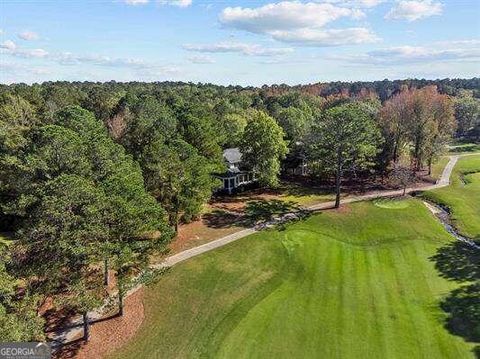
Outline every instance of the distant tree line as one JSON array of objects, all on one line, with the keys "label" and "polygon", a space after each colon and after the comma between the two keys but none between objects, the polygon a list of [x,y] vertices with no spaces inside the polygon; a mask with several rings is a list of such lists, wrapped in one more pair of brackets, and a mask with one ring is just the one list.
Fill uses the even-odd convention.
[{"label": "distant tree line", "polygon": [[[394,174],[405,189],[411,175],[410,170],[429,168],[453,137],[474,142],[480,138],[480,80],[415,80],[317,84],[292,87],[280,85],[259,88],[170,82],[160,83],[130,83],[50,82],[32,85],[18,84],[0,87],[0,230],[14,232],[14,241],[9,246],[0,244],[0,323],[0,339],[6,341],[43,339],[42,322],[37,315],[38,308],[49,299],[84,315],[88,334],[88,312],[102,304],[109,296],[107,289],[111,272],[116,278],[118,311],[122,313],[124,295],[135,279],[146,270],[151,255],[163,250],[178,229],[179,224],[197,218],[219,184],[212,174],[226,170],[221,151],[229,147],[240,147],[245,165],[256,173],[262,186],[277,186],[280,174],[305,161],[312,178],[333,181],[339,206],[342,182],[346,178]],[[401,169],[406,158],[409,162],[407,172]]]}]

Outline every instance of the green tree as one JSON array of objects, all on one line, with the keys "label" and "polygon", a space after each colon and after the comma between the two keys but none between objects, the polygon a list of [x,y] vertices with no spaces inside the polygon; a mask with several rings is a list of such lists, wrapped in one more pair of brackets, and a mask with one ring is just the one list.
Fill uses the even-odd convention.
[{"label": "green tree", "polygon": [[7,271],[6,263],[9,261],[7,253],[5,249],[0,249],[0,340],[5,341],[39,341],[44,340],[43,326],[44,322],[42,318],[37,314],[37,297],[31,295],[27,292],[21,295],[18,291],[18,282],[14,276]]},{"label": "green tree", "polygon": [[330,109],[313,126],[308,146],[308,154],[315,167],[320,168],[323,173],[334,175],[336,196],[335,207],[338,208],[340,204],[341,186],[342,179],[345,174],[350,172],[367,169],[374,165],[373,161],[378,151],[378,147],[382,141],[380,133],[372,116],[365,112],[363,107],[357,103],[351,103]]},{"label": "green tree", "polygon": [[242,161],[252,170],[256,173],[257,177],[262,185],[270,186],[274,186],[278,185],[278,176],[280,172],[281,164],[281,160],[284,159],[288,151],[287,143],[284,139],[284,133],[282,129],[272,117],[261,111],[255,111],[251,114],[240,145],[240,149],[242,153]]},{"label": "green tree", "polygon": [[92,267],[98,260],[98,243],[107,238],[108,232],[103,222],[107,211],[104,193],[92,182],[79,176],[63,174],[46,183],[42,187],[40,200],[30,213],[28,220],[19,232],[19,239],[13,246],[16,262],[16,272],[27,281],[27,287],[35,293],[44,297],[49,296],[56,298],[58,303],[67,304],[71,308],[78,310],[86,315],[88,311],[100,305],[105,294],[95,277]]},{"label": "green tree", "polygon": [[277,113],[275,117],[278,123],[282,128],[284,130],[286,139],[292,144],[298,141],[302,141],[308,130],[308,126],[309,126],[311,122],[310,117],[306,114],[300,109],[293,107],[289,107],[287,108],[283,108],[277,111]]},{"label": "green tree", "polygon": [[211,175],[215,168],[191,145],[180,139],[175,139],[166,143],[161,140],[152,143],[144,148],[142,155],[142,165],[147,187],[152,194],[162,203],[169,214],[171,224],[177,232],[180,213],[184,215],[184,220],[189,221],[200,212],[203,204],[210,198],[212,191],[217,185],[216,181]]},{"label": "green tree", "polygon": [[476,126],[480,126],[480,100],[474,98],[469,96],[462,96],[455,99],[455,116],[458,125],[457,130],[457,136],[464,136],[468,134],[468,132]]}]

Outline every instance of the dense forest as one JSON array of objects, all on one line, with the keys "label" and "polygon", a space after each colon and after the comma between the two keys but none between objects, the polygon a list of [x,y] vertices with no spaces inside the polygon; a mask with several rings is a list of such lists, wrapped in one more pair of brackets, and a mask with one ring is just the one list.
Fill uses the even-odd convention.
[{"label": "dense forest", "polygon": [[12,243],[0,247],[0,338],[7,340],[43,339],[43,322],[37,315],[38,309],[48,298],[83,315],[102,304],[107,296],[108,270],[115,270],[120,313],[124,294],[147,270],[150,254],[163,250],[176,231],[179,223],[194,220],[220,184],[212,174],[226,170],[221,151],[227,148],[240,147],[246,167],[257,174],[260,186],[277,187],[280,177],[301,160],[308,164],[308,174],[314,180],[330,181],[336,192],[338,207],[343,180],[353,177],[395,176],[402,184],[424,167],[428,170],[452,140],[480,142],[480,78],[469,79],[413,80],[315,84],[298,86],[274,85],[260,88],[186,83],[132,83],[51,82],[30,85],[18,84],[0,86],[0,231],[14,233]]}]

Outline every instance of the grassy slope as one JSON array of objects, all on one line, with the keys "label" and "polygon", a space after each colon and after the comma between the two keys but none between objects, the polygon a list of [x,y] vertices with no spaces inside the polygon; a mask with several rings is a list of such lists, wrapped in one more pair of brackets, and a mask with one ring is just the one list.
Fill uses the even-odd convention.
[{"label": "grassy slope", "polygon": [[449,161],[449,157],[447,156],[441,156],[432,166],[432,172],[431,177],[435,179],[439,179],[441,176],[444,169]]},{"label": "grassy slope", "polygon": [[289,226],[283,231],[267,231],[246,238],[177,266],[146,291],[146,321],[134,339],[111,358],[188,358],[192,357],[253,358],[471,358],[470,346],[447,332],[442,326],[443,315],[438,307],[439,298],[453,288],[453,284],[439,277],[430,258],[438,247],[451,239],[418,200],[408,200],[409,207],[402,209],[384,209],[369,203],[359,203],[345,208],[341,213],[332,211],[316,215],[303,222]]},{"label": "grassy slope", "polygon": [[458,162],[452,175],[452,185],[448,187],[427,192],[425,196],[435,202],[443,204],[450,208],[453,220],[456,227],[464,234],[472,238],[480,239],[480,155],[464,156]]}]

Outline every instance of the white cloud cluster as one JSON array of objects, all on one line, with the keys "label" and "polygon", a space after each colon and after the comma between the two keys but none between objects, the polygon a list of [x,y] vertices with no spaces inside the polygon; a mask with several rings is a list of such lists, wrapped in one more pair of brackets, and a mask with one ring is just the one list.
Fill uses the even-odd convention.
[{"label": "white cloud cluster", "polygon": [[35,32],[26,30],[27,31],[20,32],[18,35],[18,37],[24,40],[28,41],[35,40],[39,39],[39,35],[36,33]]},{"label": "white cloud cluster", "polygon": [[368,29],[360,27],[355,28],[335,29],[326,30],[318,29],[303,29],[291,31],[279,31],[272,33],[272,37],[277,40],[305,46],[336,46],[352,44],[372,43],[380,40],[381,39]]},{"label": "white cloud cluster", "polygon": [[303,3],[296,1],[284,1],[277,3],[273,3],[257,8],[228,7],[223,10],[220,16],[220,21],[224,24],[239,29],[255,33],[268,33],[274,31],[285,30],[289,30],[301,28],[316,28],[321,27],[333,21],[343,17],[360,18],[366,16],[361,10],[339,7],[329,3]]},{"label": "white cloud cluster", "polygon": [[353,7],[366,8],[372,8],[386,1],[387,0],[317,0],[318,2],[322,2],[335,4],[341,6]]},{"label": "white cloud cluster", "polygon": [[13,51],[15,50],[17,46],[16,45],[13,41],[9,40],[6,40],[0,44],[0,48],[8,50]]},{"label": "white cloud cluster", "polygon": [[192,0],[158,0],[159,4],[164,5],[168,5],[175,6],[183,8],[190,6],[192,4]]},{"label": "white cloud cluster", "polygon": [[0,44],[1,53],[7,54],[14,57],[43,59],[63,65],[76,65],[89,64],[98,66],[119,67],[137,69],[144,69],[153,70],[161,68],[158,64],[148,63],[140,59],[124,58],[117,58],[95,54],[91,55],[79,55],[68,52],[50,53],[43,49],[38,48],[34,49],[23,48],[18,46],[12,40],[6,40]]},{"label": "white cloud cluster", "polygon": [[436,15],[440,15],[443,11],[443,7],[442,3],[436,1],[430,0],[399,0],[395,5],[385,16],[386,19],[401,20],[406,20],[410,22],[429,17]]},{"label": "white cloud cluster", "polygon": [[264,47],[260,45],[256,44],[237,43],[225,42],[210,44],[187,44],[182,47],[186,50],[198,52],[209,53],[240,53],[244,55],[251,56],[273,56],[284,55],[293,52],[293,48],[272,48]]},{"label": "white cloud cluster", "polygon": [[342,60],[353,63],[376,65],[401,65],[418,63],[422,63],[426,64],[430,63],[443,62],[480,61],[480,40],[468,40],[466,41],[456,41],[436,43],[429,46],[402,46],[385,48],[368,52],[360,55],[342,56],[331,57],[334,60]]},{"label": "white cloud cluster", "polygon": [[64,53],[54,54],[50,58],[61,64],[65,65],[69,65],[90,64],[101,66],[126,67],[137,68],[148,68],[152,66],[144,61],[138,59],[122,58],[113,58],[108,56],[96,55],[79,55],[73,54],[69,52],[62,52]]},{"label": "white cloud cluster", "polygon": [[13,56],[27,58],[42,58],[46,57],[49,53],[45,50],[40,48],[33,49],[29,49],[23,48],[18,47],[16,43],[10,40],[6,40],[0,44],[0,49],[3,49],[5,53]]},{"label": "white cloud cluster", "polygon": [[228,7],[224,9],[220,15],[220,22],[225,26],[258,34],[266,34],[277,40],[307,46],[333,46],[374,42],[378,40],[377,36],[367,28],[361,27],[356,27],[336,29],[324,29],[324,26],[338,19],[345,18],[357,20],[365,17],[365,13],[360,8],[338,6],[333,3],[363,4],[363,6],[373,6],[379,3],[379,0],[326,0],[329,2],[313,2],[285,1],[269,4],[256,8]]}]

